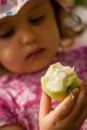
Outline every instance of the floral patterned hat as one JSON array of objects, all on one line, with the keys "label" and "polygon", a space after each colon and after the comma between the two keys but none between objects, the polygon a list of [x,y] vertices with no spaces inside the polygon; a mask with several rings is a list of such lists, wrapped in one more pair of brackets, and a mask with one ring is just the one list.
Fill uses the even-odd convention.
[{"label": "floral patterned hat", "polygon": [[[0,19],[4,17],[9,16],[15,15],[26,2],[27,2],[31,0],[0,0]],[[71,12],[72,12],[72,11],[75,6],[82,5],[87,6],[87,0],[54,0],[63,7],[64,7],[66,11]]]},{"label": "floral patterned hat", "polygon": [[[9,16],[15,15],[26,2],[27,2],[31,0],[0,0],[0,19],[4,17]],[[67,11],[71,11],[73,7],[74,0],[56,0],[58,4],[59,2]]]},{"label": "floral patterned hat", "polygon": [[0,0],[0,19],[4,17],[9,16],[15,15],[26,2],[30,0]]}]

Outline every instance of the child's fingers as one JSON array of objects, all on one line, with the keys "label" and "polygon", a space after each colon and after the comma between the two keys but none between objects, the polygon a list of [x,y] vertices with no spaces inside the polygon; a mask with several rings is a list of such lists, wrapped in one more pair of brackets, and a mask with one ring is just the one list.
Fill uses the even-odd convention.
[{"label": "child's fingers", "polygon": [[56,108],[54,112],[54,117],[56,118],[63,119],[67,117],[70,113],[76,101],[79,91],[79,89],[75,88],[77,89],[74,89],[73,93],[75,97],[75,98],[73,101],[71,95],[67,96],[64,100],[65,101],[61,101],[63,102],[59,104]]},{"label": "child's fingers", "polygon": [[[87,87],[86,89],[87,86],[84,85],[81,89],[81,91],[79,95],[74,108],[73,109],[72,113],[70,115],[70,119],[71,117],[74,121],[78,119],[79,119],[79,118],[81,115],[83,111],[86,106],[87,102]],[[83,115],[83,118],[85,118],[85,115]],[[86,113],[86,115],[87,115],[87,114]]]},{"label": "child's fingers", "polygon": [[41,97],[40,106],[39,117],[42,117],[46,115],[52,110],[51,103],[51,98],[44,92],[43,92]]},{"label": "child's fingers", "polygon": [[78,118],[78,123],[81,124],[82,124],[85,119],[87,118],[87,102],[84,107],[82,113],[81,111],[81,115],[79,119]]}]

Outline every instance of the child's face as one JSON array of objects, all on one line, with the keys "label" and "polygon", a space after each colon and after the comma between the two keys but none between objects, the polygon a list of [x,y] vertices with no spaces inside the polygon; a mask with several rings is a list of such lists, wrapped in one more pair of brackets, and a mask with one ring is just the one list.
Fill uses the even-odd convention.
[{"label": "child's face", "polygon": [[30,0],[15,16],[8,17],[1,20],[0,21],[0,61],[3,65],[4,67],[13,72],[20,73],[30,73],[34,72],[39,71],[49,64],[49,63],[55,55],[57,51],[58,47],[58,43],[60,42],[59,36],[58,29],[56,22],[55,16],[53,10],[50,0]]}]

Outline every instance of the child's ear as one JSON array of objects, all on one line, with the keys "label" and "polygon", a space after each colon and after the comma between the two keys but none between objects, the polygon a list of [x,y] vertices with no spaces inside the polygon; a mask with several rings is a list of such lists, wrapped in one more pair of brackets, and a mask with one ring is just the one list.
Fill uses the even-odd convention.
[{"label": "child's ear", "polygon": [[59,53],[64,51],[69,50],[74,47],[75,41],[74,43],[74,38],[64,38],[63,40],[62,38],[60,45],[58,47],[58,51]]},{"label": "child's ear", "polygon": [[72,38],[64,38],[63,40],[62,38],[61,45],[63,48],[67,48],[71,47],[74,43],[74,39]]}]

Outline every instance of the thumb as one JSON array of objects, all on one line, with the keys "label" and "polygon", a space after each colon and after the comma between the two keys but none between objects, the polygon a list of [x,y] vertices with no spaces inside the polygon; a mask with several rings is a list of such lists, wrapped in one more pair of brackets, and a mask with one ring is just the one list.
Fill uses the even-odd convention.
[{"label": "thumb", "polygon": [[40,104],[39,117],[41,118],[48,114],[52,109],[51,102],[51,98],[44,92],[42,92]]}]

